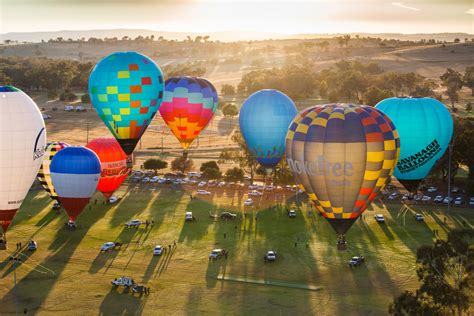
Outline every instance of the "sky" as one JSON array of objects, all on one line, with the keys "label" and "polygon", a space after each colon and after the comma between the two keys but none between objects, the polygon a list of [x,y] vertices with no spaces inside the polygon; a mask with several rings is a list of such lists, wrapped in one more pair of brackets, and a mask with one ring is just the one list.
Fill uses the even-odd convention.
[{"label": "sky", "polygon": [[0,33],[44,31],[106,29],[125,28],[180,32],[253,31],[269,32],[287,34],[316,33],[425,33],[458,32],[474,33],[474,0],[413,0],[401,1],[379,0],[0,0]]}]

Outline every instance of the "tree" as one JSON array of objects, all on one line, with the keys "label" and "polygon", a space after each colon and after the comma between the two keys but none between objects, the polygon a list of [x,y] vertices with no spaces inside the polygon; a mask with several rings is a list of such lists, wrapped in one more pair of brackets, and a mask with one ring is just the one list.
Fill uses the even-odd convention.
[{"label": "tree", "polygon": [[450,68],[448,68],[444,74],[440,78],[442,81],[442,85],[446,87],[446,94],[450,99],[453,111],[455,110],[455,104],[459,99],[458,92],[462,89],[463,83],[462,77],[460,73]]},{"label": "tree", "polygon": [[425,245],[417,249],[417,273],[421,286],[414,292],[406,291],[395,299],[389,307],[389,313],[393,315],[441,315],[454,314],[456,309],[459,316],[470,307],[470,294],[474,272],[472,260],[474,253],[472,247],[474,239],[474,230],[470,228],[450,230],[446,240],[437,239],[433,245]]},{"label": "tree", "polygon": [[235,167],[228,169],[225,174],[225,180],[229,182],[234,182],[243,181],[244,177],[244,172],[241,168]]},{"label": "tree", "polygon": [[205,168],[202,173],[202,177],[208,180],[213,180],[220,179],[222,176],[222,174],[220,170],[215,168]]},{"label": "tree", "polygon": [[221,88],[221,92],[223,96],[231,96],[235,95],[235,90],[234,86],[233,86],[229,84],[223,84]]},{"label": "tree", "polygon": [[193,168],[193,161],[192,159],[188,159],[185,157],[182,156],[175,159],[171,162],[171,170],[176,171],[178,171],[184,174],[185,173],[189,171]]},{"label": "tree", "polygon": [[466,111],[468,112],[472,111],[472,103],[471,102],[467,102],[466,105]]},{"label": "tree", "polygon": [[464,84],[465,86],[471,89],[471,95],[474,96],[474,66],[467,66],[463,78]]},{"label": "tree", "polygon": [[229,117],[232,118],[238,115],[239,113],[238,108],[233,104],[226,104],[222,110],[222,112],[225,117]]},{"label": "tree", "polygon": [[324,80],[320,82],[319,87],[319,94],[321,98],[326,98],[328,94],[328,86],[325,80]]},{"label": "tree", "polygon": [[257,161],[250,152],[244,140],[240,131],[236,130],[230,139],[239,146],[236,150],[235,148],[224,149],[221,153],[219,157],[219,163],[224,162],[238,163],[241,169],[251,176],[251,182],[253,182],[253,178],[258,165]]},{"label": "tree", "polygon": [[89,104],[91,101],[90,96],[87,92],[85,95],[84,93],[81,97],[81,101],[82,103]]},{"label": "tree", "polygon": [[338,102],[339,98],[338,92],[336,90],[332,90],[332,92],[331,90],[328,96],[329,102],[334,103]]},{"label": "tree", "polygon": [[203,172],[207,169],[215,169],[219,170],[219,167],[216,161],[208,161],[201,164],[200,171]]},{"label": "tree", "polygon": [[375,86],[371,86],[364,95],[364,103],[371,106],[374,106],[379,102],[385,99],[393,96],[392,92],[387,90],[382,90]]},{"label": "tree", "polygon": [[158,170],[164,169],[168,167],[168,162],[164,161],[160,159],[153,159],[153,158],[145,161],[143,165],[145,169],[150,170],[154,170],[155,174],[157,173],[157,169]]}]

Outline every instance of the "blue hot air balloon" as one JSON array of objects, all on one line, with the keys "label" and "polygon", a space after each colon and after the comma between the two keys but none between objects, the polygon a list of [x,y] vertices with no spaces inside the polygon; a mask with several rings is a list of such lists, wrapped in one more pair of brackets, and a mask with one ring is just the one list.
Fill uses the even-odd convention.
[{"label": "blue hot air balloon", "polygon": [[420,182],[425,178],[436,163],[443,155],[447,149],[451,140],[453,132],[453,120],[447,108],[440,102],[431,98],[391,98],[380,101],[375,107],[386,114],[394,123],[399,133],[401,145],[400,150],[400,158],[394,173],[395,177],[410,191],[416,190]]},{"label": "blue hot air balloon", "polygon": [[242,106],[240,111],[239,118],[240,129],[244,139],[249,149],[260,164],[267,169],[274,168],[282,158],[285,152],[285,139],[290,123],[297,114],[297,110],[293,101],[287,95],[277,90],[268,89],[258,91],[248,97]]},{"label": "blue hot air balloon", "polygon": [[89,149],[84,147],[75,147],[71,146],[58,151],[51,162],[50,170],[53,185],[57,193],[59,200],[65,209],[69,217],[70,221],[75,221],[77,217],[88,203],[91,197],[96,190],[101,173],[101,163],[96,153]]}]

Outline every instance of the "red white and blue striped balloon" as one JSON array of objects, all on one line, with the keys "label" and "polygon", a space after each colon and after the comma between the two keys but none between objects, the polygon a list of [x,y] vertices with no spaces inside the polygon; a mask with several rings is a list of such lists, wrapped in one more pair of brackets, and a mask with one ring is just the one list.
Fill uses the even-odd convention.
[{"label": "red white and blue striped balloon", "polygon": [[90,198],[94,193],[97,187],[101,172],[101,167],[99,158],[92,150],[82,147],[67,147],[56,153],[52,161],[50,169],[52,181],[60,202],[65,209],[71,221],[75,221],[78,216],[89,202]]}]

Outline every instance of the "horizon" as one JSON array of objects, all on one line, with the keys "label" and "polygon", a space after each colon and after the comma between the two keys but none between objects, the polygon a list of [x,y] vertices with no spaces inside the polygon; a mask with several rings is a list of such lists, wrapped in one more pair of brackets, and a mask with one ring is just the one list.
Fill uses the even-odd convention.
[{"label": "horizon", "polygon": [[[152,0],[122,0],[118,1],[106,0],[65,0],[45,0],[40,3],[29,0],[0,0],[0,34],[15,33],[101,30],[131,29],[136,30],[147,30],[156,32],[199,33],[254,32],[284,35],[317,34],[368,33],[384,34],[389,33],[408,34],[459,33],[474,34],[474,8],[471,0],[442,1],[438,0],[389,1],[365,0],[360,1],[350,0],[305,0],[294,2],[287,0],[166,0],[157,2]],[[286,12],[283,17],[280,12]]]}]

